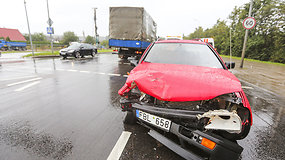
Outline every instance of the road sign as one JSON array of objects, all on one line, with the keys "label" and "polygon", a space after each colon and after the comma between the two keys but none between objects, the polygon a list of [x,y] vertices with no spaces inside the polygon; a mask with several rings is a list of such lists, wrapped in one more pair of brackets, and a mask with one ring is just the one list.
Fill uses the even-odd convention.
[{"label": "road sign", "polygon": [[53,27],[47,27],[47,34],[54,34],[54,30]]},{"label": "road sign", "polygon": [[52,26],[53,22],[50,18],[49,18],[47,22],[48,25],[51,26]]},{"label": "road sign", "polygon": [[252,17],[247,17],[243,22],[243,26],[246,30],[247,28],[248,30],[253,28],[256,24],[256,20]]}]

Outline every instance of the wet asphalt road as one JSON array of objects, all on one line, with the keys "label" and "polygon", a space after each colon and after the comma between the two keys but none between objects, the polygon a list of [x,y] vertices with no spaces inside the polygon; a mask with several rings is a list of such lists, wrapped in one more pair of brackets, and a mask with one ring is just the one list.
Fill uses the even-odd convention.
[{"label": "wet asphalt road", "polygon": [[[133,132],[121,156],[120,160],[131,159],[183,159],[166,148],[148,135],[146,129],[137,125],[133,126],[124,125],[123,121],[125,114],[121,112],[118,101],[120,97],[116,94],[126,80],[126,73],[132,69],[128,61],[120,60],[116,56],[109,53],[97,54],[95,58],[85,58],[78,60],[71,58],[67,60],[57,59],[38,59],[34,61],[30,59],[23,60],[12,63],[0,63],[0,159],[14,160],[23,159],[39,160],[52,159],[70,159],[103,160],[107,158],[123,131]],[[262,89],[243,81],[244,88],[253,110],[253,124],[249,136],[238,142],[244,149],[240,159],[285,159],[285,102],[283,97],[267,92]]]}]

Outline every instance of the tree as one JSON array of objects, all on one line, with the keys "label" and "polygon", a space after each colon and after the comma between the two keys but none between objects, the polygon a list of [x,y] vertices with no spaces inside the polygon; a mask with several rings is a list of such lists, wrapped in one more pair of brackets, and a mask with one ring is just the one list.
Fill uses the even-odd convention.
[{"label": "tree", "polygon": [[101,41],[100,45],[101,43],[101,45],[107,47],[105,48],[109,48],[109,41],[108,40],[105,40]]},{"label": "tree", "polygon": [[[254,0],[252,11],[252,14],[256,21],[257,22],[255,27],[249,31],[248,41],[246,49],[246,57],[266,61],[268,60],[285,63],[284,51],[285,51],[284,40],[284,25],[284,21],[285,15],[283,7],[284,9],[284,3],[280,0]],[[240,56],[241,53],[245,30],[242,26],[242,22],[248,15],[249,3],[247,3],[239,8],[235,8],[229,17],[233,31],[233,55]]]},{"label": "tree", "polygon": [[[252,15],[256,20],[256,26],[249,31],[246,49],[246,53],[245,57],[265,61],[272,61],[276,62],[285,63],[285,25],[284,21],[285,17],[285,2],[282,0],[254,0],[252,11]],[[242,25],[243,21],[248,15],[249,8],[250,4],[246,3],[240,7],[235,7],[229,16],[228,20],[229,24],[228,26],[225,20],[218,20],[216,24],[212,27],[205,30],[201,27],[196,28],[194,32],[189,34],[185,39],[193,39],[197,38],[210,37],[214,38],[215,46],[219,53],[225,54],[229,54],[229,33],[230,27],[232,34],[232,56],[241,56],[245,32],[245,30]]]},{"label": "tree", "polygon": [[29,41],[29,34],[23,34],[24,38],[28,41]]},{"label": "tree", "polygon": [[32,36],[32,40],[35,41],[47,41],[46,36],[42,33],[35,33],[30,36]]},{"label": "tree", "polygon": [[185,39],[191,39],[202,38],[206,37],[204,35],[204,29],[200,26],[197,28],[196,28],[194,32],[190,34],[188,35],[190,36],[186,36]]},{"label": "tree", "polygon": [[9,35],[7,38],[6,36],[6,41],[11,41]]},{"label": "tree", "polygon": [[95,44],[95,38],[89,35],[88,35],[85,40],[85,43],[91,44]]},{"label": "tree", "polygon": [[78,36],[76,36],[74,32],[68,31],[69,32],[64,32],[62,42],[63,44],[67,45],[71,42],[75,42],[79,40]]}]

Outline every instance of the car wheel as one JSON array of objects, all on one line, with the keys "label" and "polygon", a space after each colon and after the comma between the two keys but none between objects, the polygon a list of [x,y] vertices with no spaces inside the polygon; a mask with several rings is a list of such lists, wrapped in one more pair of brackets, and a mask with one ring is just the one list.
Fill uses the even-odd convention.
[{"label": "car wheel", "polygon": [[96,55],[96,51],[94,49],[91,54],[92,58],[93,57]]},{"label": "car wheel", "polygon": [[75,58],[80,58],[80,52],[76,52],[75,54]]},{"label": "car wheel", "polygon": [[63,59],[67,59],[67,56],[63,56]]},{"label": "car wheel", "polygon": [[127,114],[123,122],[125,123],[123,124],[127,124],[132,125],[136,124],[136,120],[137,122],[136,118],[136,114],[135,110],[131,111],[127,111]]}]

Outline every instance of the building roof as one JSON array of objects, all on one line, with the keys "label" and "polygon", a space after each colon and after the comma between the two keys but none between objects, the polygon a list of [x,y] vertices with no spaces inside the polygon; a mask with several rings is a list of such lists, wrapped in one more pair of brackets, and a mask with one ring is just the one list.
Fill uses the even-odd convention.
[{"label": "building roof", "polygon": [[18,29],[12,29],[4,28],[0,28],[0,37],[4,37],[6,39],[8,37],[9,37],[11,41],[26,41],[26,40],[22,34],[20,33]]}]

